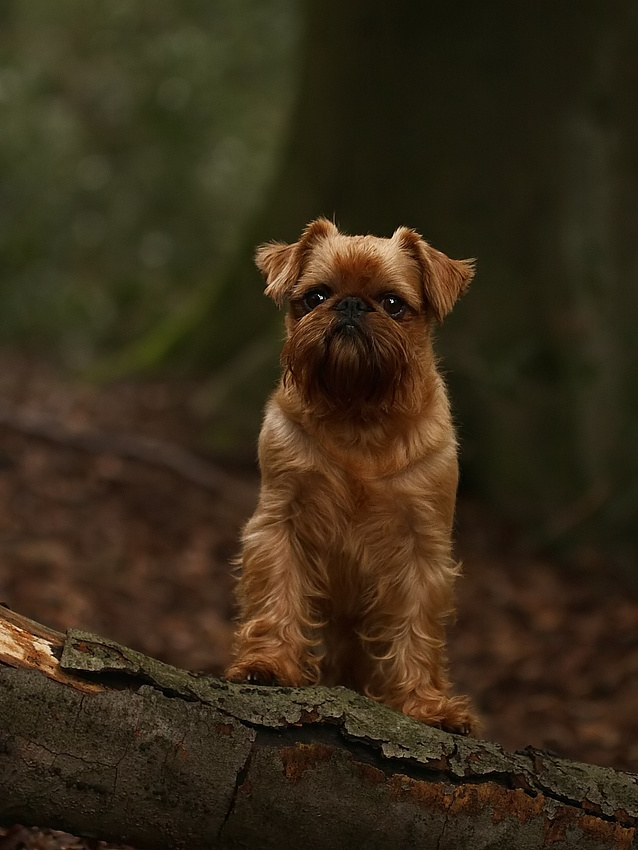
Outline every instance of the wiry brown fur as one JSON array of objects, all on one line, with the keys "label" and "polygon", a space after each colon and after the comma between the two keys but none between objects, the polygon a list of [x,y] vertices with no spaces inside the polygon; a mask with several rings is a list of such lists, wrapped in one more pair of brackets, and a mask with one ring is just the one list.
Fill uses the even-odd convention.
[{"label": "wiry brown fur", "polygon": [[[230,679],[299,686],[320,681],[349,685],[424,722],[456,731],[470,731],[476,722],[466,697],[451,696],[444,647],[444,622],[453,609],[452,588],[458,570],[450,547],[457,481],[457,451],[446,392],[436,367],[431,338],[431,322],[441,321],[473,277],[472,263],[452,260],[432,248],[414,231],[400,227],[391,239],[341,234],[331,222],[320,218],[309,225],[297,243],[261,245],[255,258],[267,282],[266,292],[280,305],[289,300],[281,382],[268,404],[259,444],[262,484],[258,508],[244,530],[239,598],[241,613],[234,661],[225,674]],[[352,326],[344,329],[337,307],[347,295],[362,299],[365,309]],[[380,302],[390,292],[407,303],[405,315],[392,319]],[[308,312],[303,296],[317,287],[328,287],[326,300]]]}]

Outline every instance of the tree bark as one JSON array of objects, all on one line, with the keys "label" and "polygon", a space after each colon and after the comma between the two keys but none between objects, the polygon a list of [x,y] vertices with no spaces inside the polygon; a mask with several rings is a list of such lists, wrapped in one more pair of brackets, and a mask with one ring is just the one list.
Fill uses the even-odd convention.
[{"label": "tree bark", "polygon": [[342,848],[506,848],[510,850],[556,846],[584,850],[632,847],[638,813],[638,777],[609,769],[566,761],[540,750],[507,753],[495,744],[451,735],[421,724],[343,688],[294,689],[233,684],[179,670],[109,640],[73,629],[62,635],[6,610],[0,614],[0,821],[59,828],[80,835],[130,843],[141,848],[269,847]]}]

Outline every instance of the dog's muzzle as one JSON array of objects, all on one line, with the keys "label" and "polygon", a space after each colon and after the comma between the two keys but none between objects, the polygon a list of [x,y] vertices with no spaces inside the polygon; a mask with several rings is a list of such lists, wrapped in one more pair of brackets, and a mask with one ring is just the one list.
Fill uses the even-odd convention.
[{"label": "dog's muzzle", "polygon": [[334,310],[339,314],[338,319],[338,323],[340,327],[347,326],[353,327],[359,325],[363,314],[374,310],[362,299],[355,296],[346,296],[334,305]]}]

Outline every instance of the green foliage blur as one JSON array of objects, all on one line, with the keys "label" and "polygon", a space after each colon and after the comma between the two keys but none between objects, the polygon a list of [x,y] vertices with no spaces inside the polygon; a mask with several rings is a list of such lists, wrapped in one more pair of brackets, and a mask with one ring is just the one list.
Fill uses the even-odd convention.
[{"label": "green foliage blur", "polygon": [[237,250],[246,222],[257,207],[274,170],[292,100],[299,23],[294,0],[210,2],[203,0],[110,0],[106,3],[92,0],[4,0],[0,14],[0,344],[37,346],[68,367],[84,369],[101,357],[131,343],[170,316],[186,315],[211,296],[227,259]]}]

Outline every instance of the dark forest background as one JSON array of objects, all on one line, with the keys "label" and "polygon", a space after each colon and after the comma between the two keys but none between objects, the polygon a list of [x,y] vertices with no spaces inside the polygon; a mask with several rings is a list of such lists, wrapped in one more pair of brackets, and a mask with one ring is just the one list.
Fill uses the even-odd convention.
[{"label": "dark forest background", "polygon": [[260,279],[250,260],[256,241],[295,238],[308,219],[325,213],[349,231],[388,235],[403,222],[452,256],[479,258],[476,282],[441,332],[439,345],[455,404],[463,448],[463,487],[524,523],[535,541],[568,548],[584,537],[611,548],[630,567],[638,534],[638,346],[634,329],[638,310],[638,118],[638,8],[629,0],[521,4],[360,0],[224,4],[197,2],[6,3],[0,8],[0,342],[39,351],[73,373],[105,380],[140,374],[206,375],[209,383],[207,444],[214,451],[252,452],[261,406],[277,372],[278,318],[260,294]]},{"label": "dark forest background", "polygon": [[[457,0],[244,0],[235,4],[203,0],[28,0],[4,0],[0,13],[0,601],[57,628],[90,628],[181,666],[219,672],[228,658],[233,607],[229,564],[256,492],[255,446],[264,401],[276,381],[282,327],[252,260],[255,244],[270,239],[294,241],[309,219],[326,214],[348,232],[390,236],[398,225],[412,226],[452,258],[477,257],[477,278],[438,333],[437,343],[460,435],[462,472],[457,537],[466,575],[459,586],[459,619],[451,638],[453,679],[479,704],[488,736],[511,747],[546,746],[572,757],[635,770],[638,763],[638,598],[638,5],[632,0],[539,0],[529,3]],[[150,437],[186,448],[227,476],[221,492],[122,450],[121,432],[133,439]],[[89,451],[76,437],[87,430],[102,435]]]},{"label": "dark forest background", "polygon": [[440,348],[455,402],[463,446],[464,486],[526,522],[540,539],[561,543],[592,534],[627,558],[638,534],[638,345],[633,327],[638,313],[638,131],[635,104],[638,91],[637,8],[630,0],[518,4],[379,2],[261,3],[45,3],[5,3],[0,11],[0,211],[2,342],[45,352],[66,368],[110,379],[144,371],[179,370],[212,378],[209,438],[213,449],[251,450],[263,399],[273,382],[278,341],[272,306],[260,298],[260,280],[250,261],[254,243],[266,238],[294,239],[309,218],[326,213],[348,231],[389,234],[401,223],[409,224],[450,255],[478,257],[478,274],[470,294],[440,333]]}]

